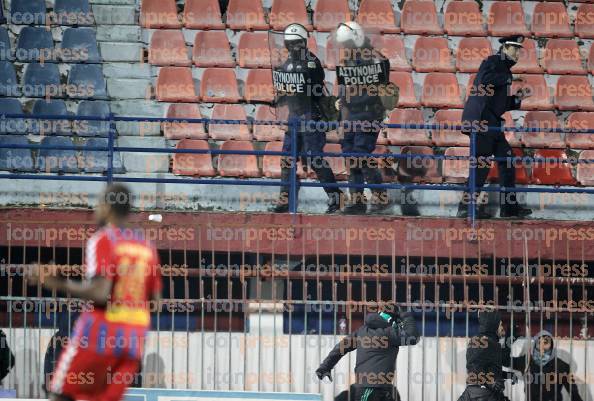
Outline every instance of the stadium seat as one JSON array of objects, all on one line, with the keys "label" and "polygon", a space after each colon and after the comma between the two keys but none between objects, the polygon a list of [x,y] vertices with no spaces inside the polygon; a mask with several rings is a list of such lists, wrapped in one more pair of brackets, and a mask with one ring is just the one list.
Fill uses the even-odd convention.
[{"label": "stadium seat", "polygon": [[183,34],[181,30],[155,30],[152,35],[150,42],[148,59],[150,65],[165,66],[190,66],[191,62],[188,56],[188,51]]},{"label": "stadium seat", "polygon": [[230,29],[235,30],[268,30],[269,26],[265,21],[261,0],[229,0],[227,11],[227,24]]},{"label": "stadium seat", "polygon": [[249,103],[258,102],[271,103],[274,99],[274,93],[272,81],[272,75],[271,70],[261,69],[253,69],[248,72],[244,87],[245,95],[245,100]]},{"label": "stadium seat", "polygon": [[416,0],[406,0],[402,8],[401,25],[402,31],[407,34],[430,35],[439,35],[443,34],[443,31],[439,24],[434,1]]},{"label": "stadium seat", "polygon": [[[505,136],[510,146],[515,147],[521,147],[521,143],[517,136],[515,131],[506,131]],[[505,112],[503,116],[505,120],[505,127],[515,127],[514,122],[510,112]]]},{"label": "stadium seat", "polygon": [[[27,123],[25,119],[17,118],[6,118],[0,117],[0,134],[23,134],[27,133]],[[18,99],[10,98],[0,98],[0,114],[24,114],[22,106]]]},{"label": "stadium seat", "polygon": [[447,34],[451,36],[485,36],[486,34],[483,24],[483,19],[477,2],[473,1],[450,1],[447,6],[444,17],[444,29]]},{"label": "stadium seat", "polygon": [[43,64],[35,63],[31,63],[26,66],[23,81],[23,95],[29,97],[44,97],[57,90],[60,86],[60,74],[57,65],[48,63]]},{"label": "stadium seat", "polygon": [[594,150],[586,150],[581,152],[578,160],[581,161],[589,160],[589,163],[578,163],[576,175],[577,180],[581,185],[588,186],[594,186]]},{"label": "stadium seat", "polygon": [[[74,93],[69,93],[70,98],[91,99],[107,99],[107,95],[106,82],[103,73],[102,66],[98,64],[75,64],[72,68],[68,77],[68,85],[73,85],[80,89]],[[89,89],[85,91],[83,88]]]},{"label": "stadium seat", "polygon": [[[446,182],[455,183],[466,183],[469,173],[469,159],[443,159],[443,177]],[[456,148],[453,147],[445,149],[444,156],[462,156],[469,157],[469,148]]]},{"label": "stadium seat", "polygon": [[267,32],[243,32],[239,40],[237,52],[238,56],[238,63],[241,68],[271,68],[271,59],[269,41]]},{"label": "stadium seat", "polygon": [[532,182],[539,185],[576,185],[576,181],[572,175],[572,168],[570,164],[566,162],[564,164],[563,160],[567,161],[568,159],[566,152],[562,150],[555,150],[549,149],[547,150],[541,149],[534,152],[534,159],[543,158],[552,158],[559,159],[554,161],[534,160],[532,168]]},{"label": "stadium seat", "polygon": [[450,146],[469,146],[469,136],[462,134],[460,130],[456,129],[449,129],[445,127],[453,127],[462,125],[462,110],[440,110],[435,113],[433,120],[433,124],[438,125],[443,128],[432,130],[432,137],[433,143],[437,146],[445,147]]},{"label": "stadium seat", "polygon": [[10,19],[12,24],[19,25],[46,25],[46,9],[45,0],[15,0],[10,2]]},{"label": "stadium seat", "polygon": [[406,56],[406,50],[402,38],[396,35],[374,35],[372,38],[372,45],[390,61],[390,69],[394,71],[413,71]]},{"label": "stadium seat", "polygon": [[141,4],[140,19],[140,24],[143,28],[152,29],[172,29],[181,28],[182,26],[178,16],[175,0],[142,0]]},{"label": "stadium seat", "polygon": [[575,19],[575,24],[574,28],[576,36],[582,38],[594,38],[594,22],[592,17],[594,16],[594,3],[592,4],[581,4],[578,8]]},{"label": "stadium seat", "polygon": [[[41,120],[33,120],[33,133],[41,135],[71,135],[71,120],[65,120],[43,119]],[[45,99],[39,99],[34,102],[32,113],[33,116],[68,116],[72,115],[68,111],[64,100],[58,99],[52,99],[48,101]]]},{"label": "stadium seat", "polygon": [[582,60],[577,42],[572,39],[549,39],[546,45],[542,59],[542,64],[548,74],[558,74],[562,75],[566,74],[579,75],[586,75],[587,73],[582,64]]},{"label": "stadium seat", "polygon": [[314,27],[317,32],[328,32],[336,29],[337,25],[342,22],[346,22],[351,20],[351,13],[348,4],[348,0],[318,0],[316,3],[313,16]]},{"label": "stadium seat", "polygon": [[0,7],[0,24],[5,24],[7,21],[4,15],[3,7]]},{"label": "stadium seat", "polygon": [[43,27],[31,27],[27,26],[22,29],[18,37],[16,48],[16,57],[18,61],[25,62],[53,62],[55,58],[54,46],[51,31]]},{"label": "stadium seat", "polygon": [[213,102],[238,103],[241,99],[239,92],[235,71],[233,69],[223,68],[208,68],[204,70],[201,80],[201,94],[203,102]]},{"label": "stadium seat", "polygon": [[[173,174],[178,175],[200,176],[209,177],[215,176],[216,172],[213,166],[211,153],[175,153],[173,156],[173,161],[172,170]],[[176,149],[210,150],[208,142],[205,140],[189,139],[182,139],[176,144]]]},{"label": "stadium seat", "polygon": [[[168,139],[182,139],[186,138],[193,139],[207,139],[208,135],[205,130],[203,123],[170,122],[164,122],[164,136]],[[175,103],[168,106],[166,114],[166,118],[179,119],[203,119],[198,105],[194,103],[185,104],[183,103]]]},{"label": "stadium seat", "polygon": [[[377,164],[377,165],[382,177],[382,181],[385,183],[397,182],[397,178],[395,170],[397,159],[392,156],[388,156],[386,157],[371,157],[372,162]],[[373,154],[384,155],[392,153],[388,147],[383,145],[378,144],[372,152]]]},{"label": "stadium seat", "polygon": [[196,93],[195,83],[192,76],[192,72],[191,68],[183,67],[162,67],[159,71],[156,83],[156,97],[158,101],[167,102],[186,102],[190,103],[199,101],[199,97]]},{"label": "stadium seat", "polygon": [[235,61],[232,56],[229,42],[225,31],[201,31],[196,33],[193,49],[193,61],[196,66],[201,67],[213,67],[230,68],[235,67]]},{"label": "stadium seat", "polygon": [[544,72],[543,68],[540,66],[537,54],[537,49],[536,42],[532,39],[525,38],[523,44],[523,48],[520,49],[519,59],[517,63],[512,67],[512,73],[530,73],[539,74]]},{"label": "stadium seat", "polygon": [[[277,179],[281,177],[281,155],[264,155],[262,161],[263,172],[263,176],[269,178],[275,178]],[[279,141],[275,141],[266,143],[264,150],[268,152],[281,152],[283,143]],[[307,175],[304,170],[301,162],[299,161],[297,164],[297,176],[304,179]]]},{"label": "stadium seat", "polygon": [[[252,139],[250,131],[247,123],[237,123],[229,124],[210,122],[208,129],[210,138],[216,140],[250,140]],[[212,120],[238,120],[247,121],[247,115],[242,105],[238,104],[216,104],[213,109],[211,117]]]},{"label": "stadium seat", "polygon": [[[236,154],[219,154],[218,161],[218,171],[221,176],[238,177],[259,177],[261,176],[258,164],[258,160],[256,155]],[[252,141],[236,141],[230,140],[223,143],[220,149],[226,151],[254,151],[254,147]]]},{"label": "stadium seat", "polygon": [[16,73],[14,67],[12,63],[8,61],[0,61],[0,96],[4,96],[11,97],[20,96],[20,92],[18,86]]},{"label": "stadium seat", "polygon": [[[432,183],[439,183],[443,180],[438,169],[438,159],[426,158],[418,156],[413,156],[406,159],[403,158],[399,159],[398,164],[397,174],[399,182]],[[405,146],[401,148],[400,154],[405,155],[420,155],[433,156],[434,152],[432,148],[427,146]]]},{"label": "stadium seat", "polygon": [[448,73],[434,72],[426,75],[425,80],[423,85],[421,101],[422,105],[426,107],[441,108],[462,108],[463,104],[456,76],[454,73]]},{"label": "stadium seat", "polygon": [[64,31],[63,38],[61,45],[61,61],[68,63],[101,63],[101,59],[96,38],[96,33],[94,29],[90,28],[69,28]]},{"label": "stadium seat", "polygon": [[42,138],[41,143],[42,148],[39,149],[39,153],[36,160],[36,167],[40,172],[53,173],[79,173],[80,171],[78,164],[77,152],[74,150],[66,150],[48,149],[42,147],[55,146],[74,146],[71,137],[55,136],[46,136]]},{"label": "stadium seat", "polygon": [[[90,136],[109,137],[110,123],[109,121],[92,120],[80,121],[74,123],[79,125],[77,132],[79,136]],[[97,101],[90,101],[84,100],[78,105],[77,114],[79,116],[109,117],[111,112],[108,102],[99,100]]]},{"label": "stadium seat", "polygon": [[486,38],[463,38],[459,43],[456,58],[456,67],[459,72],[465,72],[473,73],[477,72],[483,60],[492,54],[492,49],[490,41]]},{"label": "stadium seat", "polygon": [[524,80],[520,82],[516,81],[512,82],[512,88],[511,93],[515,93],[520,88],[527,88],[531,90],[532,95],[522,101],[521,110],[550,110],[554,108],[551,99],[550,90],[545,80],[543,75],[526,74],[522,76]]},{"label": "stadium seat", "polygon": [[340,48],[336,46],[335,41],[329,36],[326,43],[325,54],[323,62],[324,67],[331,70],[334,70],[339,61],[340,52]]},{"label": "stadium seat", "polygon": [[[515,166],[515,174],[516,184],[523,185],[530,184],[530,179],[527,170],[523,162],[516,161]],[[498,182],[499,180],[498,163],[494,161],[491,164],[491,168],[487,177],[487,182]],[[512,149],[512,153],[514,157],[524,157],[526,156],[521,149]]]},{"label": "stadium seat", "polygon": [[412,77],[411,73],[407,72],[395,71],[390,71],[390,82],[394,83],[399,89],[399,96],[398,107],[418,107],[419,103],[416,96]]},{"label": "stadium seat", "polygon": [[587,68],[589,72],[590,73],[594,75],[594,42],[590,48],[587,64]]},{"label": "stadium seat", "polygon": [[184,26],[189,29],[205,30],[214,29],[224,29],[226,25],[222,22],[220,6],[218,0],[186,0],[184,9],[183,18]]},{"label": "stadium seat", "polygon": [[[386,135],[388,140],[391,145],[428,145],[431,143],[427,131],[424,129],[413,129],[391,128],[386,128]],[[422,110],[418,109],[395,109],[391,111],[389,118],[389,124],[398,124],[421,125],[425,123]]]},{"label": "stadium seat", "polygon": [[9,37],[7,27],[0,27],[0,60],[14,60],[14,55]]},{"label": "stadium seat", "polygon": [[[523,132],[521,135],[521,141],[526,147],[533,148],[564,148],[565,146],[564,142],[561,137],[560,133],[552,132]],[[524,128],[529,128],[533,129],[537,128],[548,129],[554,129],[559,128],[558,119],[553,111],[529,111],[524,118]]]},{"label": "stadium seat", "polygon": [[95,23],[91,8],[88,0],[55,0],[55,3],[53,11],[56,19],[55,22],[59,25],[93,26]]},{"label": "stadium seat", "polygon": [[392,7],[392,2],[389,0],[363,0],[359,3],[359,7],[356,21],[369,31],[377,33],[399,33],[400,29],[396,25],[396,20],[394,10]]},{"label": "stadium seat", "polygon": [[[108,162],[107,151],[92,151],[87,149],[94,147],[108,147],[108,138],[87,138],[82,154],[81,167],[86,173],[95,173],[106,174],[108,170]],[[113,152],[112,171],[115,174],[122,174],[126,172],[122,162],[121,152]]]},{"label": "stadium seat", "polygon": [[[582,130],[587,129],[594,130],[594,113],[590,112],[575,112],[570,114],[565,125],[567,129]],[[568,146],[572,149],[594,149],[594,134],[576,133],[566,133],[565,139]]]},{"label": "stadium seat", "polygon": [[592,90],[587,77],[583,76],[559,76],[556,87],[555,96],[555,105],[559,110],[594,111],[594,104],[592,98]]},{"label": "stadium seat", "polygon": [[269,16],[270,24],[274,30],[280,31],[285,29],[285,27],[292,23],[298,23],[310,30],[313,28],[309,22],[306,8],[304,0],[273,0]]},{"label": "stadium seat", "polygon": [[532,31],[535,36],[544,37],[572,37],[573,34],[570,28],[569,19],[564,3],[548,2],[538,2],[533,10],[532,19]]},{"label": "stadium seat", "polygon": [[[30,149],[26,149],[22,148],[18,149],[2,148],[0,146],[0,170],[4,171],[19,172],[29,172],[34,171],[33,165],[33,160]],[[20,145],[22,146],[30,144],[29,143],[26,137],[22,136],[2,135],[0,138],[0,145]]]},{"label": "stadium seat", "polygon": [[[254,138],[259,141],[278,141],[284,139],[285,129],[282,125],[275,125],[253,124],[253,130]],[[281,117],[277,114],[275,109],[268,105],[257,105],[255,113],[255,120],[260,121],[283,121]]]},{"label": "stadium seat", "polygon": [[[341,156],[325,156],[325,158],[328,162],[335,176],[336,180],[343,181],[347,179],[348,175],[348,171],[346,165],[345,158]],[[323,151],[325,153],[342,153],[342,149],[340,144],[334,143],[328,143],[324,146]],[[315,177],[315,173],[310,168],[309,174],[311,178]]]},{"label": "stadium seat", "polygon": [[446,38],[438,37],[425,37],[421,36],[416,39],[413,51],[412,65],[416,72],[455,72],[455,68],[452,62],[450,51],[448,47],[448,42]]},{"label": "stadium seat", "polygon": [[501,37],[511,35],[519,35],[530,36],[530,31],[527,29],[525,21],[525,15],[522,7],[522,3],[513,1],[496,1],[491,4],[488,16],[488,35]]}]

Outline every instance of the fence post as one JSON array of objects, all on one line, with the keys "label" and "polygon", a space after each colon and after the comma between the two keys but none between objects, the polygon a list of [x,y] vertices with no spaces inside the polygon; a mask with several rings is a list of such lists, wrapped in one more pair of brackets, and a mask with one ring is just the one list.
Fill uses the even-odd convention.
[{"label": "fence post", "polygon": [[292,161],[291,166],[290,185],[289,198],[289,212],[294,215],[297,211],[297,190],[298,192],[297,183],[297,160],[298,155],[297,148],[297,125],[299,120],[296,118],[290,118],[288,124],[289,122],[289,131],[291,139],[291,157]]},{"label": "fence post", "polygon": [[472,128],[470,137],[469,162],[470,169],[469,170],[469,192],[470,196],[469,203],[469,209],[472,227],[474,228],[476,223],[476,209],[477,199],[475,199],[476,187],[476,169],[477,165],[476,154],[476,131]]},{"label": "fence post", "polygon": [[113,113],[110,112],[109,117],[109,124],[108,143],[107,166],[107,181],[110,185],[113,181],[113,162],[114,146],[115,126],[115,122],[113,119]]}]

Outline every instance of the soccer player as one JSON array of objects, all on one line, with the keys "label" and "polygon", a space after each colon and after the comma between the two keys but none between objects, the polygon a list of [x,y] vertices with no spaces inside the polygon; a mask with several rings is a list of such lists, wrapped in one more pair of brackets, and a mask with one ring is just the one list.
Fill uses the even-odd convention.
[{"label": "soccer player", "polygon": [[67,293],[74,297],[90,301],[91,309],[82,313],[75,325],[67,347],[61,354],[56,370],[49,387],[51,401],[71,401],[82,399],[93,401],[117,401],[122,399],[126,389],[132,382],[139,369],[146,333],[150,324],[149,300],[160,301],[162,287],[156,249],[144,240],[140,232],[126,225],[130,209],[131,192],[124,185],[114,184],[109,186],[102,195],[95,212],[96,220],[101,228],[88,240],[86,251],[86,277],[80,282],[64,279],[56,275],[55,269],[41,273],[39,269],[29,272],[30,279],[49,289]]}]

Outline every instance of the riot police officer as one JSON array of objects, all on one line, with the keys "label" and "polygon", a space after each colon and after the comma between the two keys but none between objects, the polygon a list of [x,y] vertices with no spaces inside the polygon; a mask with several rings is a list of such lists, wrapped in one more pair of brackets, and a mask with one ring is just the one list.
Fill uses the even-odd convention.
[{"label": "riot police officer", "polygon": [[[322,153],[326,140],[326,132],[327,124],[315,124],[323,119],[320,99],[325,96],[324,87],[324,70],[319,59],[307,49],[307,40],[308,34],[306,28],[299,24],[295,23],[288,25],[282,34],[282,45],[284,49],[274,48],[275,44],[280,42],[280,38],[272,33],[270,37],[271,51],[273,59],[273,83],[275,91],[275,104],[278,110],[283,108],[287,110],[289,119],[299,119],[296,142],[297,146],[297,152],[305,153],[304,164],[312,169],[321,183],[336,183],[335,177],[327,161],[321,156],[312,154]],[[340,209],[342,191],[336,187],[323,187],[329,198],[326,213],[333,213]],[[288,200],[289,190],[288,186],[282,186],[280,190],[280,197],[272,211],[278,213],[288,212],[289,207]],[[284,156],[281,160],[281,180],[286,182],[290,180],[291,168],[294,161]],[[282,150],[286,152],[291,151],[292,141],[290,129],[285,134]],[[274,61],[278,55],[282,55],[278,66]]]}]

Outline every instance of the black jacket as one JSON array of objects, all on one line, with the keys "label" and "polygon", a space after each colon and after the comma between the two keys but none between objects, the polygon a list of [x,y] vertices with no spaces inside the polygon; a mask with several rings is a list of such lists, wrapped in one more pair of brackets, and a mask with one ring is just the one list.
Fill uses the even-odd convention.
[{"label": "black jacket", "polygon": [[4,332],[0,329],[0,382],[7,376],[10,371],[14,367],[15,361],[15,357],[8,345],[7,337]]},{"label": "black jacket", "polygon": [[365,324],[354,332],[344,338],[338,343],[321,364],[319,370],[329,372],[346,353],[357,350],[355,370],[355,384],[367,387],[393,388],[395,364],[399,346],[412,345],[417,343],[419,336],[415,319],[408,313],[402,313],[400,323],[391,325],[378,314],[374,313],[366,315]]}]

